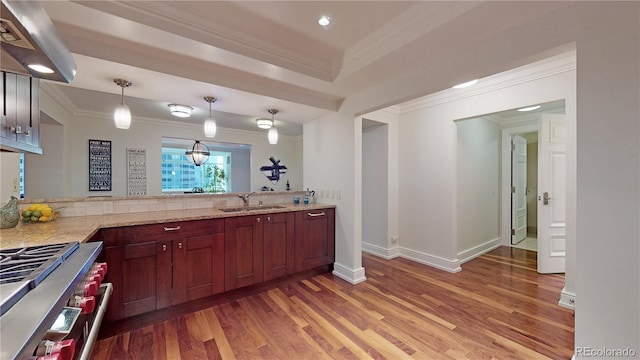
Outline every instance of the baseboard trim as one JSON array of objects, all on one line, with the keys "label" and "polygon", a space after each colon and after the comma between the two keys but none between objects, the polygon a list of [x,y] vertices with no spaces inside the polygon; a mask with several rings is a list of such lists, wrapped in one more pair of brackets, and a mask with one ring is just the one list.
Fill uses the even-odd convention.
[{"label": "baseboard trim", "polygon": [[356,269],[351,269],[337,263],[334,263],[334,269],[332,274],[350,283],[355,285],[366,280],[365,271],[363,267]]},{"label": "baseboard trim", "polygon": [[408,249],[406,248],[400,248],[400,257],[443,270],[452,273],[456,273],[461,271],[460,262],[458,259],[452,260],[444,259],[444,258],[426,253]]},{"label": "baseboard trim", "polygon": [[576,295],[572,293],[567,292],[565,287],[563,288],[561,292],[561,296],[558,304],[563,307],[575,310],[575,299]]},{"label": "baseboard trim", "polygon": [[458,253],[459,264],[462,264],[484,254],[497,248],[501,246],[501,238],[497,238],[493,239]]},{"label": "baseboard trim", "polygon": [[362,242],[362,251],[366,252],[379,257],[389,260],[400,256],[400,247],[386,248],[373,244]]}]

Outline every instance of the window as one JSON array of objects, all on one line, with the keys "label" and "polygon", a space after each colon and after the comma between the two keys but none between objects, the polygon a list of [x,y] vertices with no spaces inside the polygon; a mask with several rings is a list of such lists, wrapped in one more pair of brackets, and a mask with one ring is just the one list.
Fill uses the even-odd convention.
[{"label": "window", "polygon": [[231,182],[229,177],[231,165],[231,152],[212,151],[207,162],[200,166],[196,166],[185,156],[185,148],[162,147],[162,192],[191,192],[196,187],[202,188],[205,192],[220,193],[231,192]]}]

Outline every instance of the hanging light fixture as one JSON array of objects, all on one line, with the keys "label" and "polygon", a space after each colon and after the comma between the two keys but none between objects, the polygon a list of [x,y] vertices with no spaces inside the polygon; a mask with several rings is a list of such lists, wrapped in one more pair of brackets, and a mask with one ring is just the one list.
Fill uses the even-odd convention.
[{"label": "hanging light fixture", "polygon": [[204,133],[207,138],[214,138],[216,134],[217,130],[217,126],[216,121],[213,117],[212,114],[211,105],[217,100],[215,97],[211,96],[205,96],[203,99],[209,103],[209,117],[205,120],[204,125]]},{"label": "hanging light fixture", "polygon": [[207,161],[210,154],[208,147],[196,139],[195,142],[191,148],[186,150],[185,154],[196,166],[200,166]]},{"label": "hanging light fixture", "polygon": [[124,88],[133,85],[130,81],[122,79],[114,79],[115,83],[122,88],[122,102],[116,108],[114,112],[114,118],[115,126],[120,129],[129,129],[131,122],[131,113],[129,108],[124,102]]},{"label": "hanging light fixture", "polygon": [[174,116],[185,118],[186,117],[190,117],[193,109],[191,106],[176,104],[169,104],[168,106],[170,110],[170,113]]},{"label": "hanging light fixture", "polygon": [[273,115],[272,116],[271,123],[272,121],[272,127],[269,129],[268,134],[268,139],[270,144],[277,144],[278,140],[278,132],[275,125],[274,115],[279,112],[278,111],[277,109],[268,109],[268,112]]}]

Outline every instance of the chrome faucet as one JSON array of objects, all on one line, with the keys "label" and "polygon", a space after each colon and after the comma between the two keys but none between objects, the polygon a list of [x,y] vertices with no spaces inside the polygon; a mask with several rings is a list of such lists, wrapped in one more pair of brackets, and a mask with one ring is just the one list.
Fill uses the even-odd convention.
[{"label": "chrome faucet", "polygon": [[242,194],[237,196],[239,197],[243,200],[243,204],[244,206],[248,206],[249,204],[249,196],[255,193],[256,192],[250,192],[252,193]]}]

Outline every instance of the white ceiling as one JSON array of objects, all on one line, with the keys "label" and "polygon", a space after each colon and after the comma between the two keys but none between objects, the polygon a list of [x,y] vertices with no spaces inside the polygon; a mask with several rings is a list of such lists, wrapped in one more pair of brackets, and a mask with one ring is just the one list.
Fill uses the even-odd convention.
[{"label": "white ceiling", "polygon": [[[275,116],[280,132],[285,135],[302,134],[302,124],[347,107],[354,112],[375,110],[407,99],[395,94],[379,94],[385,83],[425,81],[423,95],[443,89],[472,77],[484,77],[520,64],[505,56],[502,63],[486,56],[468,57],[465,52],[479,53],[478,46],[488,45],[488,39],[509,29],[548,14],[565,5],[558,3],[455,1],[91,1],[44,1],[43,5],[76,61],[78,72],[71,84],[48,82],[42,87],[75,112],[111,112],[120,99],[120,88],[112,82],[115,77],[132,81],[133,86],[125,90],[126,102],[131,108],[134,117],[201,123],[208,114],[208,104],[202,98],[211,94],[219,99],[212,106],[220,127],[256,130],[254,119],[269,116],[266,109],[275,108],[281,111]],[[172,118],[166,109],[169,102],[194,106],[193,116],[187,120]],[[327,29],[317,25],[317,18],[326,14],[334,20]],[[361,100],[367,94],[369,99],[381,98],[392,103],[370,103]],[[410,78],[416,71],[423,75],[421,79]],[[529,51],[532,55],[539,51],[534,47]]]}]

